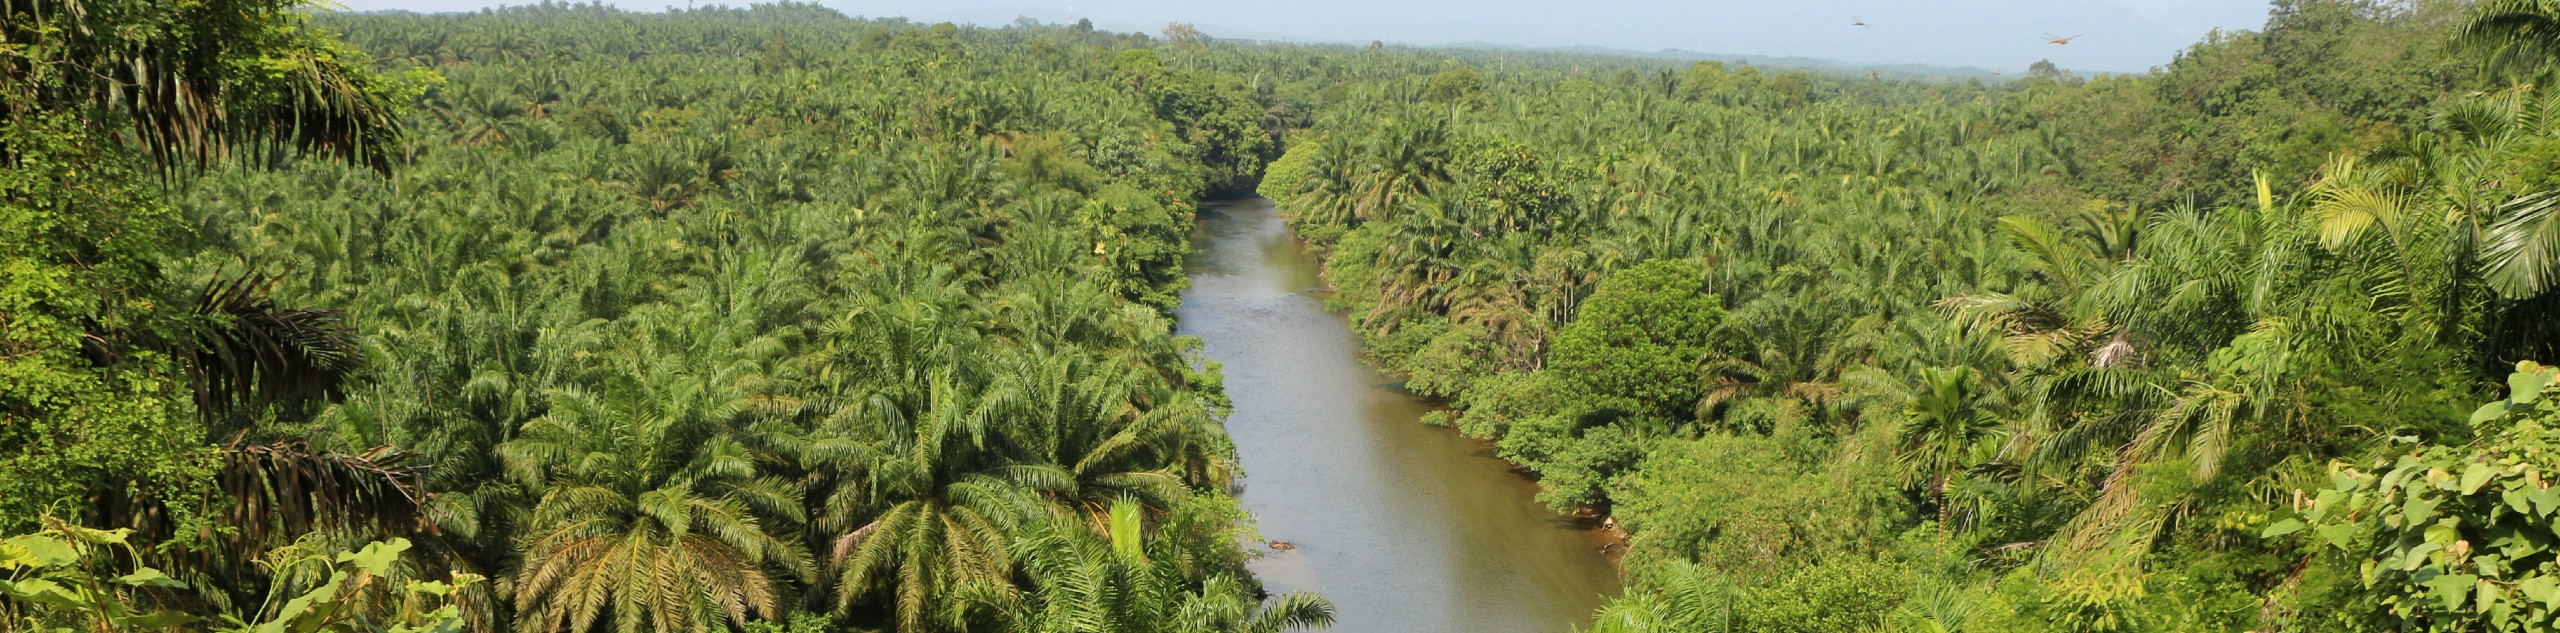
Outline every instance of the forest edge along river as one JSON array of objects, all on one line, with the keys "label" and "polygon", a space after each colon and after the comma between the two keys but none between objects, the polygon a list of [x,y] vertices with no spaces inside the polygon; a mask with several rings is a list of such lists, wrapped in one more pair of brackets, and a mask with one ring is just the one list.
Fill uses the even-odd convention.
[{"label": "forest edge along river", "polygon": [[1317,591],[1337,606],[1336,632],[1555,632],[1586,624],[1591,613],[1620,588],[1615,567],[1601,551],[1609,541],[1534,502],[1535,487],[1477,442],[1419,421],[1432,407],[1362,361],[1360,343],[1344,319],[1305,291],[1322,286],[1315,261],[1287,229],[1280,212],[1267,199],[1249,198],[1209,203],[1202,209],[1187,270],[1192,278],[1178,313],[1180,334],[1203,339],[1207,359],[1221,364],[1234,411],[1226,424],[1246,473],[1241,504],[1253,513],[1264,536],[1295,546],[1266,554],[1253,567],[1272,591]]}]

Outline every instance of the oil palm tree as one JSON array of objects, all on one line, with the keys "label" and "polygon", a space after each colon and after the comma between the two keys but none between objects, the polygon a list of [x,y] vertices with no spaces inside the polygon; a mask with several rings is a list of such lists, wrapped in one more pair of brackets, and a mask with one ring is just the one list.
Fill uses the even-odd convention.
[{"label": "oil palm tree", "polygon": [[51,112],[98,111],[129,119],[139,149],[166,166],[206,163],[241,148],[258,154],[274,148],[312,151],[387,171],[402,138],[391,80],[371,72],[366,55],[306,28],[308,5],[298,0],[224,0],[177,4],[129,0],[8,0],[0,12],[9,16],[0,39],[27,46],[32,55],[13,55],[0,63],[0,92],[11,119]]},{"label": "oil palm tree", "polygon": [[754,617],[773,618],[780,614],[784,582],[812,571],[803,549],[776,534],[801,518],[798,491],[786,482],[759,472],[758,456],[724,430],[751,414],[718,376],[695,374],[682,357],[622,352],[622,375],[607,377],[601,390],[565,386],[551,391],[548,414],[525,424],[521,437],[497,449],[511,477],[539,496],[525,515],[520,547],[524,561],[516,577],[514,605],[525,630],[722,630]]},{"label": "oil palm tree", "polygon": [[[122,481],[147,474],[109,472],[88,501],[92,520],[138,529],[139,540],[163,543],[182,528],[198,530],[194,547],[170,557],[174,573],[228,580],[203,596],[217,606],[254,593],[263,576],[245,563],[286,538],[324,527],[403,535],[415,527],[424,495],[408,453],[393,448],[351,449],[310,436],[306,423],[323,402],[338,398],[364,358],[340,311],[282,307],[271,298],[277,278],[261,271],[206,274],[176,288],[164,286],[154,261],[129,280],[94,265],[123,258],[118,250],[164,242],[85,234],[57,227],[41,230],[79,243],[67,273],[106,301],[74,317],[88,364],[102,369],[128,367],[141,349],[175,358],[204,424],[166,424],[177,442],[211,447],[218,473],[204,498],[162,496]],[[0,144],[0,170],[17,171],[36,148],[13,142],[63,143],[18,133],[22,124],[55,125],[146,156],[165,175],[238,153],[265,158],[300,150],[387,171],[401,136],[395,90],[357,51],[304,25],[309,9],[303,2],[260,0],[166,3],[118,0],[69,1],[6,0],[0,8],[0,36],[14,51],[0,60],[0,116],[14,132]],[[126,223],[136,205],[158,206],[157,199],[110,205],[64,204],[71,226],[116,227],[134,234],[169,233],[174,226]],[[114,187],[123,158],[92,154],[77,161],[68,189]],[[163,315],[165,327],[146,327],[90,316],[107,312]],[[20,316],[0,315],[0,329],[16,330],[49,306],[20,305]],[[139,299],[155,295],[196,297],[162,311]],[[201,514],[172,506],[230,500]],[[211,516],[213,524],[182,525],[186,516]],[[9,204],[26,204],[25,190],[12,190]],[[42,253],[44,249],[12,243],[14,252]]]},{"label": "oil palm tree", "polygon": [[[1039,484],[1062,510],[1099,520],[1113,501],[1131,498],[1159,510],[1173,507],[1193,486],[1224,490],[1227,454],[1214,435],[1217,429],[1193,397],[1138,392],[1143,376],[1128,368],[1100,364],[1068,354],[1041,358],[1025,358],[1005,389],[1021,406],[1005,422],[1008,440],[1019,445],[1026,458],[1007,468],[1010,478]],[[1140,396],[1169,396],[1151,408],[1139,407]]]},{"label": "oil palm tree", "polygon": [[1105,531],[1099,534],[1078,527],[1049,524],[1034,527],[1016,547],[1036,589],[1028,600],[1005,606],[1009,628],[1024,633],[1277,633],[1287,630],[1323,628],[1333,621],[1331,604],[1314,594],[1292,593],[1264,601],[1244,582],[1219,572],[1193,578],[1179,562],[1186,555],[1173,540],[1147,538],[1142,504],[1124,498],[1109,505]]},{"label": "oil palm tree", "polygon": [[1364,154],[1372,159],[1360,166],[1351,188],[1353,195],[1353,216],[1365,220],[1391,219],[1401,212],[1400,205],[1413,196],[1427,194],[1450,177],[1451,162],[1448,130],[1445,119],[1429,116],[1414,116],[1387,127],[1382,136],[1374,139]]},{"label": "oil palm tree", "polygon": [[1632,592],[1609,603],[1596,614],[1590,633],[1728,633],[1744,629],[1736,617],[1732,582],[1715,571],[1690,561],[1681,560],[1668,563],[1650,572],[1645,578],[1648,590]]},{"label": "oil palm tree", "polygon": [[2249,429],[2301,415],[2306,396],[2292,377],[2292,333],[2280,322],[2268,322],[2213,353],[2201,371],[2189,372],[2173,390],[2164,387],[2157,399],[2165,404],[2131,420],[2132,433],[2115,452],[2098,497],[2062,527],[2056,537],[2067,556],[2100,558],[2101,550],[2151,544],[2165,514],[2188,500],[2148,498],[2134,479],[2146,465],[2184,463],[2193,484],[2206,484],[2221,474],[2227,454]]},{"label": "oil palm tree", "polygon": [[1011,536],[1022,523],[1048,514],[1038,484],[1058,485],[1053,477],[1025,483],[997,451],[1001,420],[1019,404],[1018,397],[987,397],[982,388],[962,383],[947,371],[933,378],[923,408],[910,412],[877,395],[842,415],[832,439],[809,449],[810,468],[845,473],[818,525],[833,534],[830,563],[835,570],[835,611],[847,615],[874,593],[887,592],[896,628],[903,633],[959,628],[970,618],[975,599],[998,599],[1013,594]]}]

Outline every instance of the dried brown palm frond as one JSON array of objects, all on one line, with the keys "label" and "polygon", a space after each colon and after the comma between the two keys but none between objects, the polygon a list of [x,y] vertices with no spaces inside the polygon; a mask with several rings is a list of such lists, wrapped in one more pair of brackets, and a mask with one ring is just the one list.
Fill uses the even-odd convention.
[{"label": "dried brown palm frond", "polygon": [[[219,609],[253,606],[272,578],[252,564],[270,551],[314,534],[386,537],[436,533],[433,525],[420,520],[427,500],[421,471],[409,463],[414,455],[393,447],[379,447],[359,453],[326,452],[299,442],[259,443],[233,439],[216,447],[214,486],[199,497],[168,499],[136,494],[136,488],[108,485],[90,498],[96,524],[132,528],[140,542],[187,544],[162,552],[167,571],[200,586],[221,588],[194,596]],[[181,505],[202,506],[203,510],[188,512]],[[206,520],[185,524],[190,514]]]},{"label": "dried brown palm frond", "polygon": [[2120,364],[2139,365],[2144,363],[2146,356],[2131,342],[2127,333],[2120,330],[2109,342],[2092,351],[2089,356],[2091,366],[2102,369],[2113,368]]},{"label": "dried brown palm frond", "polygon": [[269,404],[340,398],[344,382],[362,366],[363,356],[355,333],[343,323],[339,310],[280,309],[268,294],[275,284],[271,276],[254,273],[212,283],[200,296],[191,311],[197,321],[188,368],[198,404],[205,412],[218,416],[238,407],[255,408]]},{"label": "dried brown palm frond", "polygon": [[26,53],[0,57],[0,108],[12,117],[102,109],[126,117],[134,144],[163,168],[205,164],[243,151],[260,156],[287,149],[324,155],[384,171],[389,168],[401,138],[398,103],[388,81],[370,71],[367,57],[305,29],[306,6],[298,0],[212,0],[164,5],[140,0],[0,0],[0,39]]},{"label": "dried brown palm frond", "polygon": [[2071,318],[2053,307],[2011,295],[1988,293],[1950,297],[1932,305],[1965,330],[1999,334],[2002,338],[2001,346],[2014,364],[2023,367],[2040,367],[2087,349],[2103,334],[2120,329],[2103,317]]},{"label": "dried brown palm frond", "polygon": [[223,494],[233,501],[222,513],[222,524],[237,530],[235,539],[249,549],[278,538],[324,529],[398,535],[424,530],[433,534],[435,526],[419,520],[426,501],[422,472],[406,465],[415,455],[388,445],[353,454],[316,450],[304,443],[249,443],[235,440],[221,448],[223,460],[218,481]]}]

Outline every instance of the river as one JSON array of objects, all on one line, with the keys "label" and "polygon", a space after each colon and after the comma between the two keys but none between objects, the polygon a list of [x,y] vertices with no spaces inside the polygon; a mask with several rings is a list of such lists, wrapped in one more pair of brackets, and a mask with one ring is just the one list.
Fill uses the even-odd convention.
[{"label": "river", "polygon": [[1272,591],[1317,591],[1337,606],[1335,631],[1347,633],[1555,633],[1586,624],[1592,611],[1619,589],[1614,566],[1599,552],[1605,541],[1591,530],[1580,529],[1534,502],[1535,484],[1515,474],[1483,444],[1419,421],[1431,406],[1364,364],[1345,318],[1324,309],[1316,265],[1267,199],[1211,203],[1202,211],[1188,266],[1192,281],[1178,313],[1180,334],[1204,339],[1206,358],[1223,364],[1226,389],[1236,408],[1226,424],[1247,475],[1240,501],[1256,517],[1263,536],[1292,543],[1296,549],[1271,553],[1252,566]]}]

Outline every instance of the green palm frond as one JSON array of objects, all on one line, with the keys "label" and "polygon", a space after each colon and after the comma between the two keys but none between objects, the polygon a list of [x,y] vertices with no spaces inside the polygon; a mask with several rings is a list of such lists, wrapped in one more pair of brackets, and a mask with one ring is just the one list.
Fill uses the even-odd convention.
[{"label": "green palm frond", "polygon": [[1733,581],[1716,572],[1691,561],[1674,561],[1643,576],[1649,590],[1633,592],[1604,606],[1595,617],[1590,633],[1731,633],[1741,626],[1736,617]]},{"label": "green palm frond", "polygon": [[2485,0],[2472,8],[2456,29],[2457,36],[2464,41],[2490,50],[2497,57],[2523,57],[2540,62],[2547,62],[2560,53],[2560,3],[2552,0]]},{"label": "green palm frond", "polygon": [[2541,295],[2560,283],[2560,190],[2522,196],[2507,204],[2503,211],[2505,218],[2490,228],[2483,253],[2486,259],[2485,275],[2491,287],[2508,298],[2523,299]]}]

